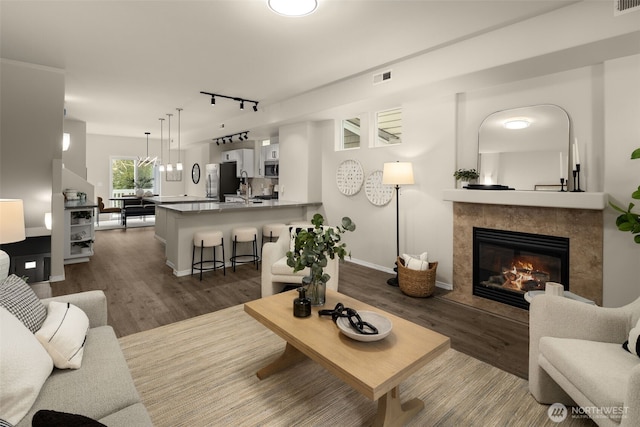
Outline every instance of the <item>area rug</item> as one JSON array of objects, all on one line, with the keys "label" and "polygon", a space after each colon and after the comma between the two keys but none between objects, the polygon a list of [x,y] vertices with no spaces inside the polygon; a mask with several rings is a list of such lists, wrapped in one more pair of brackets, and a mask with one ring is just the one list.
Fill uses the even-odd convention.
[{"label": "area rug", "polygon": [[[261,381],[256,376],[256,371],[278,356],[284,348],[284,341],[245,313],[241,305],[128,336],[119,339],[138,390],[155,426],[160,427],[190,426],[365,426],[375,415],[378,405],[358,393],[309,359]],[[557,426],[547,418],[547,406],[538,404],[529,394],[526,381],[454,350],[450,349],[401,384],[400,391],[403,400],[419,396],[425,403],[425,408],[411,421],[410,426]],[[568,418],[561,426],[594,426],[590,420]]]}]

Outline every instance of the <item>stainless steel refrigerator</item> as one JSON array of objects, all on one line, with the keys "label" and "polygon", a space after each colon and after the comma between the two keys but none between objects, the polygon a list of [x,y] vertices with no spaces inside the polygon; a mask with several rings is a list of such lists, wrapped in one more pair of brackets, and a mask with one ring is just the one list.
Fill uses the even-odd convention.
[{"label": "stainless steel refrigerator", "polygon": [[205,165],[206,181],[206,197],[219,201],[224,202],[224,194],[236,194],[236,192],[239,188],[241,179],[236,176],[236,162],[227,162],[229,163],[210,164]]}]

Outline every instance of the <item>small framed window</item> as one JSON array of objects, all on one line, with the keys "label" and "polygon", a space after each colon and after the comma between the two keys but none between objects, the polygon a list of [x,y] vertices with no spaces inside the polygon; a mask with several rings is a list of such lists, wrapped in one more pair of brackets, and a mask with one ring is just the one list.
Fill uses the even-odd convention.
[{"label": "small framed window", "polygon": [[341,149],[344,150],[355,149],[360,148],[361,132],[361,121],[359,117],[351,118],[350,119],[342,120],[341,131]]},{"label": "small framed window", "polygon": [[401,143],[402,139],[402,111],[400,107],[382,111],[376,113],[375,128],[375,135],[374,146],[377,147],[387,146]]}]

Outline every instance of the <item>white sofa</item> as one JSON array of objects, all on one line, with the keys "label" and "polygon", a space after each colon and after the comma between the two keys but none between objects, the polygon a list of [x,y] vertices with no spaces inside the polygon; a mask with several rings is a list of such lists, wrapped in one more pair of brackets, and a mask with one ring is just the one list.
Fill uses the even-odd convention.
[{"label": "white sofa", "polygon": [[[290,250],[290,234],[289,229],[281,233],[279,239],[275,242],[271,242],[265,243],[262,249],[261,296],[264,297],[272,295],[282,291],[286,284],[302,284],[302,280],[304,276],[309,275],[309,268],[293,273],[293,268],[287,265],[286,253]],[[329,259],[328,264],[323,271],[331,277],[327,284],[327,288],[337,291],[339,278],[339,258]]]},{"label": "white sofa", "polygon": [[[620,308],[605,308],[587,304],[557,296],[540,295],[533,298],[530,310],[529,390],[538,402],[547,404],[560,403],[570,406],[578,406],[581,413],[588,415],[600,426],[640,426],[640,357],[624,350],[621,345],[628,339],[630,330],[635,327],[640,317],[640,298],[632,303]],[[573,416],[570,408],[567,416]]]},{"label": "white sofa", "polygon": [[107,301],[103,291],[89,291],[74,294],[42,299],[42,303],[47,307],[53,301],[70,303],[80,308],[87,316],[89,321],[81,367],[77,369],[59,369],[55,367],[38,392],[33,404],[24,417],[17,423],[16,427],[30,427],[35,414],[40,410],[47,410],[65,413],[82,415],[98,421],[110,427],[127,426],[153,426],[152,422],[147,411],[142,402],[133,382],[125,357],[112,327],[107,325]]}]

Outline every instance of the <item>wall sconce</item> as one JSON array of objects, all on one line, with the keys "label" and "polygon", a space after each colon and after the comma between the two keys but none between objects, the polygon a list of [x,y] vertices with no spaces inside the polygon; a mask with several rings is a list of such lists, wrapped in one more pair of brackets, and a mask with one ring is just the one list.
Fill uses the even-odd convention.
[{"label": "wall sconce", "polygon": [[63,133],[62,146],[63,151],[68,151],[68,150],[70,146],[70,134],[68,133]]},{"label": "wall sconce", "polygon": [[216,104],[215,97],[217,97],[234,100],[240,103],[240,110],[244,110],[244,103],[246,102],[255,104],[252,106],[254,112],[258,112],[258,105],[259,101],[257,101],[236,97],[229,96],[202,91],[199,93],[206,95],[211,96],[211,104],[212,106]]}]

